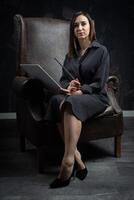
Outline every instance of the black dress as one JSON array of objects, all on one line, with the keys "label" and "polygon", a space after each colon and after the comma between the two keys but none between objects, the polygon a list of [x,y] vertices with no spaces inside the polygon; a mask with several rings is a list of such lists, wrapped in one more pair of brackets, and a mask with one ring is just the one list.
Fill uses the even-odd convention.
[{"label": "black dress", "polygon": [[[77,57],[69,58],[67,55],[64,62],[64,67],[72,74],[74,78],[78,78],[81,84],[81,89],[83,93],[82,95],[61,95],[63,94],[54,95],[51,99],[49,103],[48,109],[46,113],[45,118],[46,120],[50,120],[55,122],[59,122],[60,120],[60,112],[59,107],[60,103],[64,100],[64,104],[69,103],[72,108],[73,114],[79,119],[83,122],[103,112],[108,104],[108,99],[105,90],[105,86],[107,79],[109,75],[109,55],[107,50],[105,46],[102,45],[96,41],[93,41],[89,48],[87,49],[85,53],[80,59],[78,55]],[[62,76],[60,80],[60,82],[63,88],[67,88],[69,84],[70,80],[70,77],[64,69],[63,68]]]}]

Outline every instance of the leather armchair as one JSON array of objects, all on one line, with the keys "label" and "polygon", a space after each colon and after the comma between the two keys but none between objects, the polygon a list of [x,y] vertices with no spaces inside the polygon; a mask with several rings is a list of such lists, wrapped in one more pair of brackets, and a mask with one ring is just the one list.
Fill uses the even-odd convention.
[{"label": "leather armchair", "polygon": [[[20,139],[20,145],[23,152],[25,149],[25,139],[29,140],[33,144],[37,147],[38,156],[39,172],[42,172],[43,168],[42,159],[41,153],[43,149],[48,147],[57,145],[62,144],[56,125],[49,124],[44,122],[43,118],[49,99],[52,95],[50,91],[47,91],[43,84],[40,80],[30,78],[20,67],[20,63],[36,63],[41,64],[44,68],[46,63],[49,67],[46,69],[58,82],[61,75],[61,67],[52,62],[53,58],[56,57],[61,61],[63,61],[68,47],[69,22],[55,19],[45,18],[24,18],[20,15],[16,15],[14,19],[15,25],[16,51],[16,76],[13,83],[13,88],[16,94],[16,106],[17,122]],[[123,132],[123,114],[121,109],[117,101],[118,88],[119,82],[117,76],[110,76],[107,82],[107,93],[109,97],[110,105],[105,111],[88,123],[89,122],[83,123],[82,131],[79,143],[83,143],[88,141],[93,140],[104,138],[114,137],[114,154],[117,158],[121,156],[121,136]]]}]

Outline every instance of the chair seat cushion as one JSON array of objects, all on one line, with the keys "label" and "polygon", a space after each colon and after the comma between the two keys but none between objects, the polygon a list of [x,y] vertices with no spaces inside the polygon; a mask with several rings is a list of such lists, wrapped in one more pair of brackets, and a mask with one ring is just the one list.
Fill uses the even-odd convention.
[{"label": "chair seat cushion", "polygon": [[105,112],[103,112],[96,117],[96,118],[104,116],[110,116],[114,114],[114,110],[112,106],[108,106],[104,111]]}]

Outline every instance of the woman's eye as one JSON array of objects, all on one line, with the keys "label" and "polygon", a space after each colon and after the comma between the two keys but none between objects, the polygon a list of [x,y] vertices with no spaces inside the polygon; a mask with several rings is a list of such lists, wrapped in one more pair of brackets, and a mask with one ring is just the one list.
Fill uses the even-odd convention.
[{"label": "woman's eye", "polygon": [[78,27],[78,24],[76,22],[74,25],[74,28]]},{"label": "woman's eye", "polygon": [[82,22],[81,25],[84,26],[86,25],[86,22]]},{"label": "woman's eye", "polygon": [[78,23],[74,23],[74,28],[76,28],[80,26],[81,24],[81,26],[85,26],[87,23],[83,21],[84,22]]}]

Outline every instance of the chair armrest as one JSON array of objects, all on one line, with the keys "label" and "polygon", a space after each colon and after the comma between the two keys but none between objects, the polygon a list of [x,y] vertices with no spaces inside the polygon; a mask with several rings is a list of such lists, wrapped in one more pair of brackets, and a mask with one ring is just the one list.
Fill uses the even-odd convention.
[{"label": "chair armrest", "polygon": [[27,83],[29,80],[29,78],[24,76],[16,76],[14,80],[13,79],[12,88],[16,95],[20,97],[25,98],[25,87]]},{"label": "chair armrest", "polygon": [[[36,121],[42,121],[43,119],[44,114],[46,111],[46,102],[43,102],[47,99],[47,95],[43,84],[40,80],[26,77],[24,76],[16,76],[13,82],[13,89],[17,96],[20,98],[18,106],[19,109],[18,110],[19,116],[23,115],[22,108],[23,110],[22,104],[26,106],[26,108],[33,120],[34,119]],[[21,99],[24,100],[21,105],[20,102],[22,101],[20,101]]]},{"label": "chair armrest", "polygon": [[119,89],[119,79],[115,76],[110,76],[107,81],[107,87],[106,89],[110,104],[115,112],[116,113],[122,113],[122,110],[119,105],[117,101],[117,95],[116,97],[117,92]]},{"label": "chair armrest", "polygon": [[[16,76],[16,77],[13,81],[13,90],[16,94],[18,96],[25,99],[30,99],[34,97],[38,97],[37,96],[41,98],[41,94],[44,86],[43,87],[43,83],[40,80],[36,79],[29,78],[24,76]],[[39,96],[37,95],[40,94]]]},{"label": "chair armrest", "polygon": [[116,92],[117,92],[119,88],[119,80],[117,76],[109,76],[108,80],[107,81],[107,86],[113,89],[115,93]]}]

